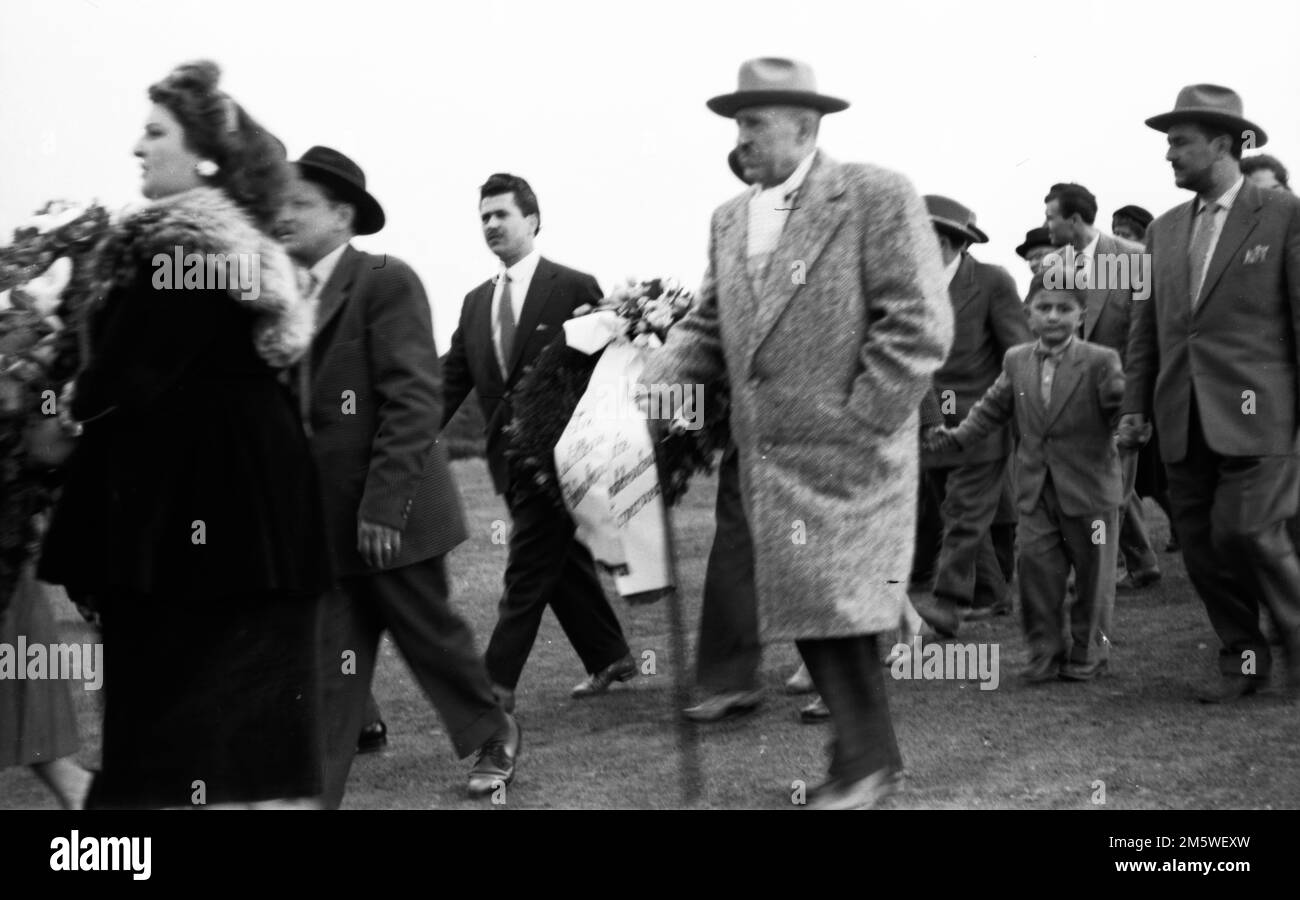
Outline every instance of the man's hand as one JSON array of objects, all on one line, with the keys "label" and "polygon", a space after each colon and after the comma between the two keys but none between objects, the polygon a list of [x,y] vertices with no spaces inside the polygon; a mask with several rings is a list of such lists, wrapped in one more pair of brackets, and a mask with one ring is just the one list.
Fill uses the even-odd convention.
[{"label": "man's hand", "polygon": [[936,426],[927,430],[923,438],[923,449],[930,452],[947,452],[956,451],[961,449],[951,430],[944,426]]},{"label": "man's hand", "polygon": [[396,559],[401,549],[401,531],[359,519],[358,526],[358,541],[357,548],[364,561],[373,568],[386,568]]},{"label": "man's hand", "polygon": [[1139,448],[1149,441],[1152,433],[1152,426],[1146,421],[1146,417],[1139,413],[1131,413],[1121,416],[1116,434],[1118,446],[1125,449],[1135,449]]}]

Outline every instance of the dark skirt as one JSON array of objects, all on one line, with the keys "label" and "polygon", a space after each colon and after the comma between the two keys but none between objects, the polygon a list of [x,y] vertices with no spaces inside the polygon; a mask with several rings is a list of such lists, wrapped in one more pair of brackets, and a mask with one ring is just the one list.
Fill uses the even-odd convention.
[{"label": "dark skirt", "polygon": [[317,599],[281,592],[260,592],[226,599],[215,607],[191,598],[114,592],[103,600],[105,718],[103,729],[102,773],[96,777],[87,805],[92,808],[173,807],[318,796],[322,790],[322,764],[318,723]]}]

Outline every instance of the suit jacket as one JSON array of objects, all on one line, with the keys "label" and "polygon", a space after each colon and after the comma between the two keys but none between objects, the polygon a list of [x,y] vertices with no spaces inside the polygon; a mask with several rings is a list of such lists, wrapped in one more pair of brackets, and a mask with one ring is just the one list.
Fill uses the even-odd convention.
[{"label": "suit jacket", "polygon": [[467,294],[449,352],[443,363],[445,386],[442,420],[444,427],[472,389],[476,390],[485,423],[487,461],[496,492],[503,495],[509,486],[508,439],[502,431],[514,415],[509,396],[528,365],[532,363],[543,348],[563,334],[562,325],[579,305],[598,302],[603,295],[594,277],[540,257],[517,323],[507,378],[503,378],[492,337],[492,305],[494,278],[486,281]]},{"label": "suit jacket", "polygon": [[[1122,256],[1128,257],[1130,277],[1127,286],[1090,289],[1085,292],[1086,307],[1083,324],[1083,337],[1090,342],[1110,347],[1119,353],[1122,361],[1126,358],[1133,300],[1132,254],[1142,254],[1146,251],[1142,245],[1104,233],[1099,235],[1096,253],[1099,262],[1094,262],[1094,272],[1109,267],[1104,277],[1112,284],[1120,279],[1116,261]],[[1097,274],[1098,282],[1104,276]]]},{"label": "suit jacket", "polygon": [[1300,199],[1286,192],[1261,190],[1246,180],[1226,218],[1194,311],[1191,306],[1188,255],[1196,199],[1174,208],[1154,221],[1147,232],[1147,248],[1153,257],[1154,282],[1152,296],[1137,305],[1127,361],[1128,386],[1123,411],[1150,415],[1154,412],[1162,460],[1174,464],[1186,458],[1190,404],[1194,395],[1206,442],[1216,454],[1246,457],[1293,454],[1297,448],[1300,357]]},{"label": "suit jacket", "polygon": [[898,627],[913,553],[918,483],[919,405],[952,342],[952,308],[946,294],[937,241],[920,198],[905,177],[875,166],[837,163],[819,150],[786,222],[762,282],[756,286],[747,270],[749,190],[720,206],[712,217],[708,269],[693,311],[670,331],[664,347],[650,355],[641,378],[647,383],[713,384],[725,376],[731,387],[730,426],[738,450],[742,492],[753,540],[762,635],[767,639],[826,638],[878,633]]},{"label": "suit jacket", "polygon": [[417,275],[400,259],[370,255],[348,246],[320,294],[315,333],[310,352],[310,393],[305,420],[321,476],[325,511],[335,563],[340,577],[371,572],[357,550],[358,518],[402,531],[402,550],[389,568],[397,568],[446,553],[467,538],[460,500],[439,435],[442,418],[441,378],[427,297]]},{"label": "suit jacket", "polygon": [[[980,262],[964,253],[948,290],[954,314],[954,342],[946,360],[933,378],[933,392],[945,424],[953,428],[963,420],[1000,374],[1004,354],[1011,347],[1031,339],[1027,318],[1012,276],[1001,267]],[[947,467],[992,462],[1007,456],[1012,452],[1011,430],[1006,428],[989,434],[981,441],[960,451],[925,453],[922,460],[924,467]]]},{"label": "suit jacket", "polygon": [[1036,342],[1019,345],[1006,353],[1001,374],[953,435],[961,445],[968,444],[1016,419],[1020,435],[1017,457],[1018,510],[1023,514],[1032,513],[1039,500],[1046,476],[1050,474],[1063,514],[1077,518],[1118,508],[1122,499],[1122,479],[1114,429],[1124,392],[1124,376],[1117,351],[1075,338],[1065,351],[1054,378],[1050,406],[1044,408],[1040,386],[1041,364],[1034,352]]}]

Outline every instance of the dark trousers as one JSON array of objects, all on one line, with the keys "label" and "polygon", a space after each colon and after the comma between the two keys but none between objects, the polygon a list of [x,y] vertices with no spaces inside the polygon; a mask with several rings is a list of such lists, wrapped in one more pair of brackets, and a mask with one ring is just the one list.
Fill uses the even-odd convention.
[{"label": "dark trousers", "polygon": [[887,696],[876,635],[865,635],[845,638],[797,640],[796,644],[815,685],[831,714],[834,737],[831,746],[829,776],[831,780],[856,781],[884,768],[897,770],[903,767],[889,712]]},{"label": "dark trousers", "polygon": [[495,699],[470,628],[450,605],[443,557],[435,557],[404,567],[340,580],[340,586],[326,596],[321,627],[323,711],[325,758],[326,808],[337,808],[341,802],[360,731],[366,723],[366,709],[382,631],[388,630],[416,680],[442,720],[458,758],[465,758],[506,728],[506,718]]},{"label": "dark trousers", "polygon": [[590,550],[574,537],[575,525],[568,513],[537,494],[512,490],[505,496],[513,521],[505,579],[505,590],[499,605],[499,617],[486,652],[487,671],[494,683],[512,690],[516,687],[535,640],[546,607],[550,605],[560,625],[588,673],[596,673],[630,653],[620,625],[600,583]]},{"label": "dark trousers", "polygon": [[[1102,624],[1109,621],[1114,601],[1116,576],[1118,509],[1110,509],[1086,516],[1066,516],[1062,510],[1049,474],[1034,511],[1019,518],[1019,582],[1023,625],[1032,658],[1092,666],[1108,660],[1108,648]],[[1068,637],[1066,624],[1067,582],[1071,566],[1075,572],[1076,595],[1069,610]]]},{"label": "dark trousers", "polygon": [[1151,545],[1145,521],[1145,515],[1141,499],[1137,494],[1136,485],[1140,454],[1136,451],[1122,450],[1120,456],[1123,480],[1124,501],[1120,508],[1120,523],[1119,542],[1121,555],[1129,573],[1158,569],[1158,559]]},{"label": "dark trousers", "polygon": [[[996,604],[1006,596],[1008,586],[990,533],[1002,495],[1006,458],[992,462],[925,470],[922,479],[923,492],[922,503],[930,508],[917,517],[929,532],[918,535],[913,570],[921,574],[933,573],[935,577],[934,595],[939,601],[966,608]],[[937,543],[937,559],[927,561],[926,554],[934,552]],[[941,530],[938,542],[934,533],[936,522]]]},{"label": "dark trousers", "polygon": [[716,529],[706,568],[697,651],[697,684],[708,693],[751,691],[757,688],[761,656],[752,541],[741,498],[738,453],[734,444],[729,444],[720,461],[715,513]]},{"label": "dark trousers", "polygon": [[1190,579],[1198,591],[1221,644],[1219,663],[1223,675],[1243,675],[1243,654],[1253,650],[1256,676],[1266,678],[1272,665],[1269,647],[1260,627],[1260,608],[1268,609],[1283,640],[1295,646],[1300,637],[1300,562],[1287,524],[1297,513],[1297,497],[1300,490],[1300,463],[1295,456],[1231,457],[1218,455],[1206,444],[1194,396],[1191,402],[1187,454],[1183,460],[1166,466],[1176,531]]},{"label": "dark trousers", "polygon": [[[998,505],[990,531],[990,538],[994,555],[1005,583],[1009,585],[1015,574],[1015,545],[1016,527],[1018,520],[1017,503],[1016,460],[1014,452],[1007,459]],[[976,605],[980,605],[982,599],[981,582],[978,567],[977,569]]]}]

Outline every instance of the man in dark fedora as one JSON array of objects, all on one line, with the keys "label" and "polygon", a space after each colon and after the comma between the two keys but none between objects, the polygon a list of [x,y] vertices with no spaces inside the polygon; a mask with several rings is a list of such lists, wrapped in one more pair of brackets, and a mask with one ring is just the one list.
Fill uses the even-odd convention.
[{"label": "man in dark fedora", "polygon": [[1300,378],[1300,199],[1286,192],[1261,189],[1247,182],[1240,169],[1242,145],[1264,146],[1265,131],[1244,117],[1241,97],[1226,87],[1199,83],[1180,90],[1174,110],[1145,120],[1148,126],[1165,133],[1175,183],[1195,196],[1155,219],[1147,232],[1147,250],[1153,255],[1154,289],[1149,299],[1137,305],[1127,362],[1127,386],[1120,428],[1122,441],[1135,442],[1153,413],[1169,481],[1169,495],[1187,569],[1220,640],[1219,683],[1200,695],[1204,702],[1231,702],[1247,697],[1267,685],[1272,659],[1259,623],[1261,606],[1271,613],[1287,660],[1286,689],[1291,697],[1300,696],[1300,562],[1285,525],[1297,512],[1300,482],[1297,434]]},{"label": "man in dark fedora", "polygon": [[710,384],[725,378],[730,388],[729,427],[738,452],[739,482],[753,545],[760,634],[764,642],[794,640],[830,713],[834,737],[828,780],[807,794],[809,808],[853,808],[878,805],[896,788],[901,760],[889,713],[876,636],[897,629],[907,602],[905,589],[914,541],[920,401],[951,342],[951,308],[946,298],[937,248],[920,199],[905,178],[876,166],[838,163],[816,147],[822,116],[848,108],[847,102],[818,92],[811,67],[795,60],[763,57],[741,64],[737,91],[709,99],[708,109],[737,122],[739,162],[751,187],[714,211],[708,265],[694,311],[671,331],[664,347],[652,355],[642,376],[647,383]]},{"label": "man in dark fedora", "polygon": [[480,221],[486,243],[498,260],[498,273],[467,294],[445,363],[445,401],[442,416],[444,426],[472,390],[476,390],[487,428],[486,458],[494,487],[506,500],[512,523],[499,617],[486,651],[486,666],[496,692],[506,709],[514,708],[515,691],[548,605],[589,673],[570,693],[576,699],[606,693],[614,683],[633,679],[638,672],[616,616],[600,584],[591,551],[575,537],[576,525],[567,511],[515,479],[508,461],[510,439],[505,430],[514,415],[510,396],[525,371],[547,345],[563,335],[563,324],[577,307],[599,301],[603,295],[594,277],[544,258],[533,244],[541,223],[537,197],[525,179],[499,172],[480,186]]},{"label": "man in dark fedora", "polygon": [[[963,620],[984,617],[1004,609],[1009,591],[993,540],[993,526],[1002,497],[1008,459],[1013,447],[1010,428],[1003,428],[967,448],[929,451],[922,453],[924,489],[916,570],[927,571],[926,554],[937,554],[932,601],[918,604],[917,610],[941,636],[954,636]],[[976,224],[975,212],[949,197],[929,195],[924,198],[941,253],[954,320],[954,341],[942,367],[933,376],[933,392],[947,427],[957,426],[1000,374],[1004,354],[1011,346],[1031,340],[1028,323],[1011,275],[1001,267],[980,262],[968,253],[969,246],[989,240]],[[1004,527],[997,532],[1002,545],[1014,542],[1013,532]],[[1014,548],[1003,546],[1003,555],[1012,556]]]},{"label": "man in dark fedora", "polygon": [[339,589],[328,602],[323,631],[326,781],[326,805],[339,806],[361,727],[381,634],[387,628],[424,693],[440,715],[458,757],[479,753],[468,782],[471,796],[492,795],[512,780],[521,740],[519,726],[497,703],[469,628],[449,604],[444,556],[466,538],[460,502],[440,439],[441,379],[427,297],[416,274],[402,260],[360,252],[349,243],[353,236],[377,233],[386,221],[381,206],[366,189],[364,173],[351,159],[327,147],[312,147],[294,166],[296,171],[277,230],[288,251],[307,271],[308,297],[316,303],[315,337],[296,373],[297,398],[318,466]]},{"label": "man in dark fedora", "polygon": [[1140,244],[1144,244],[1146,231],[1154,217],[1150,212],[1140,206],[1132,205],[1126,205],[1114,211],[1112,215],[1112,234],[1117,238],[1134,242]]}]

